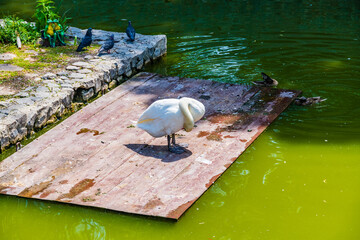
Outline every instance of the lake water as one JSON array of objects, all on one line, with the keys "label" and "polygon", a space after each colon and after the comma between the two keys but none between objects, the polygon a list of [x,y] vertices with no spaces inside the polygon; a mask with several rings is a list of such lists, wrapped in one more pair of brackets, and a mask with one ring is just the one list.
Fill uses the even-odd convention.
[{"label": "lake water", "polygon": [[[279,81],[279,88],[298,89],[303,91],[304,96],[322,96],[328,100],[318,105],[307,107],[290,106],[186,213],[177,223],[144,217],[48,202],[30,200],[0,195],[0,239],[151,239],[250,239],[292,240],[317,239],[360,239],[360,107],[356,104],[360,103],[360,0],[337,1],[333,0],[232,1],[210,0],[197,1],[185,0],[122,1],[98,0],[64,0],[63,9],[69,8],[73,26],[84,28],[91,27],[114,31],[124,31],[130,19],[137,32],[144,34],[166,34],[168,38],[168,55],[145,70],[164,74],[209,79],[217,81],[248,84],[261,78],[260,72],[265,72]],[[33,14],[34,0],[0,0],[0,14],[16,14],[27,19]]]}]

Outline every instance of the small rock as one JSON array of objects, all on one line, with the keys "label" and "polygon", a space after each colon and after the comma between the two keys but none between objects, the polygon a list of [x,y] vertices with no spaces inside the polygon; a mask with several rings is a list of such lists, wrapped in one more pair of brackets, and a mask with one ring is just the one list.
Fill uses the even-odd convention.
[{"label": "small rock", "polygon": [[95,58],[91,55],[86,55],[84,58],[84,59],[89,60]]},{"label": "small rock", "polygon": [[109,88],[108,84],[105,83],[102,88],[102,90],[107,91]]},{"label": "small rock", "polygon": [[42,86],[38,86],[36,89],[37,92],[50,92],[50,89],[48,87]]},{"label": "small rock", "polygon": [[139,70],[141,70],[143,66],[144,62],[145,61],[141,60],[137,63],[136,68]]},{"label": "small rock", "polygon": [[87,101],[88,100],[94,95],[94,91],[93,88],[89,88],[91,89],[85,89],[81,90],[80,95],[83,101]]},{"label": "small rock", "polygon": [[10,112],[10,110],[8,109],[0,109],[0,114],[8,116]]},{"label": "small rock", "polygon": [[10,135],[11,143],[13,143],[13,144],[17,142],[18,140],[19,142],[20,136],[19,138],[19,134],[17,130],[18,129],[14,129],[10,131]]},{"label": "small rock", "polygon": [[153,58],[158,58],[161,54],[161,52],[159,48],[155,49],[154,53]]},{"label": "small rock", "polygon": [[60,87],[64,88],[68,88],[72,89],[73,87],[71,84],[65,83],[60,85],[62,86]]},{"label": "small rock", "polygon": [[23,52],[28,53],[35,55],[35,56],[38,55],[38,52],[34,50],[26,50]]},{"label": "small rock", "polygon": [[78,73],[85,74],[91,73],[92,71],[88,69],[81,69],[77,71]]},{"label": "small rock", "polygon": [[56,74],[52,73],[46,73],[43,77],[42,75],[42,79],[52,79],[56,78]]},{"label": "small rock", "polygon": [[26,73],[24,76],[27,78],[35,78],[39,76],[38,74],[34,73]]},{"label": "small rock", "polygon": [[116,87],[117,85],[117,81],[116,80],[112,80],[109,84],[109,88],[112,89]]},{"label": "small rock", "polygon": [[90,60],[90,62],[94,63],[98,63],[102,61],[101,58],[100,60],[98,56],[94,57],[96,58]]},{"label": "small rock", "polygon": [[41,97],[31,96],[30,99],[35,102],[42,100],[42,98]]},{"label": "small rock", "polygon": [[181,143],[178,145],[184,148],[188,148],[189,146],[189,144],[187,143]]},{"label": "small rock", "polygon": [[132,73],[132,70],[130,70],[125,73],[126,77],[131,77]]},{"label": "small rock", "polygon": [[28,99],[29,94],[27,94],[27,97],[18,99],[15,99],[14,101],[21,105],[24,105],[29,106],[34,104],[34,100],[33,102],[29,97]]},{"label": "small rock", "polygon": [[7,61],[7,60],[11,60],[17,57],[17,55],[10,53],[3,53],[5,54],[0,54],[0,60]]},{"label": "small rock", "polygon": [[0,64],[0,71],[21,71],[24,69],[20,67],[15,65],[7,64]]},{"label": "small rock", "polygon": [[61,76],[60,79],[63,80],[68,80],[69,78],[65,76]]},{"label": "small rock", "polygon": [[16,97],[25,98],[29,97],[29,92],[20,92],[15,95],[14,96]]},{"label": "small rock", "polygon": [[48,121],[47,120],[46,125],[52,124],[56,122],[58,120],[56,116],[54,115],[52,115]]},{"label": "small rock", "polygon": [[81,69],[79,67],[70,65],[71,66],[67,66],[66,69],[67,70],[73,71]]},{"label": "small rock", "polygon": [[69,78],[76,79],[83,79],[86,75],[85,74],[77,73],[71,73],[69,77]]},{"label": "small rock", "polygon": [[16,91],[6,86],[0,86],[0,95],[6,96],[15,94],[16,92]]},{"label": "small rock", "polygon": [[68,72],[64,71],[56,73],[58,76],[68,76]]},{"label": "small rock", "polygon": [[45,125],[47,120],[47,113],[49,112],[49,108],[50,107],[46,106],[44,107],[43,107],[39,109],[36,117],[34,121],[34,127],[37,129]]},{"label": "small rock", "polygon": [[91,68],[90,64],[86,62],[76,62],[72,64],[74,66],[86,68]]},{"label": "small rock", "polygon": [[36,89],[36,87],[27,87],[27,88],[23,90],[25,91],[32,91]]}]

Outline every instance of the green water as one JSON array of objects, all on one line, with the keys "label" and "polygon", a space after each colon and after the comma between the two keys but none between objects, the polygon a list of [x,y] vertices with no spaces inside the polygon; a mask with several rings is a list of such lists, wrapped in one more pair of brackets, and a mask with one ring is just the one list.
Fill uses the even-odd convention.
[{"label": "green water", "polygon": [[[130,18],[138,32],[146,34],[166,34],[168,38],[168,54],[164,59],[146,70],[166,74],[248,84],[254,80],[259,80],[261,70],[279,80],[279,88],[301,89],[306,96],[321,96],[329,100],[319,105],[310,107],[290,106],[186,213],[177,223],[95,209],[4,196],[0,196],[0,239],[196,239],[266,239],[277,240],[332,239],[360,239],[360,109],[358,105],[360,98],[360,39],[360,0],[337,1],[333,0],[235,1],[205,0],[201,1],[179,0],[156,1],[64,0],[64,9],[70,8],[74,26],[85,28],[90,27],[123,32]],[[34,0],[0,0],[0,13],[14,13],[28,17],[32,15]]]}]

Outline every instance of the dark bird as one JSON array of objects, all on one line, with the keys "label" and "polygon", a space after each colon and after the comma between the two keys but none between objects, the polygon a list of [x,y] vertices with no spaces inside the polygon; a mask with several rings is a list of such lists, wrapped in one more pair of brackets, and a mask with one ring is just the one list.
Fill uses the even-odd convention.
[{"label": "dark bird", "polygon": [[274,79],[273,79],[266,74],[262,72],[261,74],[262,74],[263,81],[253,81],[253,84],[260,86],[270,87],[273,86],[277,86],[278,84],[278,82]]},{"label": "dark bird", "polygon": [[108,51],[106,52],[110,54],[110,50],[114,47],[114,34],[111,34],[107,40],[105,42],[100,48],[98,52],[98,56],[102,51]]},{"label": "dark bird", "polygon": [[126,28],[126,33],[132,43],[135,39],[135,30],[131,24],[131,21],[127,22],[129,23],[127,29]]},{"label": "dark bird", "polygon": [[92,28],[88,28],[87,32],[86,33],[84,38],[83,38],[76,51],[79,52],[83,50],[83,48],[90,46],[92,42]]},{"label": "dark bird", "polygon": [[318,96],[319,97],[311,97],[307,98],[303,96],[302,97],[296,98],[294,101],[295,104],[299,106],[305,106],[319,103],[328,100],[326,99],[322,99],[322,98]]}]

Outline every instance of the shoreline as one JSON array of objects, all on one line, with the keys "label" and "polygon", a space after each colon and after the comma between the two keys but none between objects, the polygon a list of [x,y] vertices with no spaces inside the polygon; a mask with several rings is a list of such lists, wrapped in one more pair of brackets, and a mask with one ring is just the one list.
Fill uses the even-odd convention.
[{"label": "shoreline", "polygon": [[[122,83],[143,69],[145,65],[165,55],[167,51],[167,40],[165,35],[148,35],[136,34],[136,39],[134,43],[128,43],[126,33],[121,33],[93,29],[93,44],[102,44],[110,33],[115,35],[115,44],[111,54],[104,54],[99,57],[95,55],[87,55],[80,59],[69,60],[69,65],[65,67],[65,71],[61,69],[48,72],[38,77],[42,80],[40,86],[29,87],[5,99],[0,101],[0,148],[3,150],[29,136],[33,135],[34,131],[38,131],[48,124],[52,123],[62,116],[68,113],[73,102],[86,102],[90,99],[111,89]],[[76,37],[80,40],[85,35],[86,29],[83,30],[75,27],[70,27],[66,33],[71,39]]]}]

